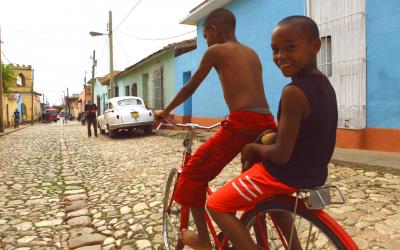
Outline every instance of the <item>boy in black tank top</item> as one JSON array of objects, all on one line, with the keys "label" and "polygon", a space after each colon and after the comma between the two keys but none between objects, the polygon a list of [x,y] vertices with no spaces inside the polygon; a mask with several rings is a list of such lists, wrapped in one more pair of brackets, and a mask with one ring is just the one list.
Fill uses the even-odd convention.
[{"label": "boy in black tank top", "polygon": [[[208,210],[218,225],[233,243],[236,249],[257,249],[247,230],[234,216],[233,211],[252,209],[259,202],[273,195],[280,194],[290,194],[301,188],[320,186],[325,183],[327,176],[327,166],[333,153],[336,139],[337,115],[337,106],[335,92],[328,79],[317,69],[317,55],[321,45],[317,24],[311,19],[304,16],[292,16],[281,20],[272,32],[271,46],[275,63],[286,77],[291,77],[292,82],[283,89],[278,112],[278,128],[276,141],[273,145],[247,144],[242,151],[243,173],[210,196],[207,202]],[[294,237],[291,249],[301,249],[298,239]],[[291,219],[282,217],[280,223],[289,223]]]}]

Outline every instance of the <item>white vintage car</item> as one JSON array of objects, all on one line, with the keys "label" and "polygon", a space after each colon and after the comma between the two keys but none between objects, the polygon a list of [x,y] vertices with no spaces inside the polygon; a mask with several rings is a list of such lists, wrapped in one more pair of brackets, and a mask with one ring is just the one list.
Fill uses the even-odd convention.
[{"label": "white vintage car", "polygon": [[110,98],[105,104],[105,108],[104,115],[97,116],[97,122],[100,129],[100,133],[104,134],[107,130],[110,137],[115,137],[116,133],[120,130],[126,130],[131,131],[134,129],[142,129],[145,134],[151,134],[153,125],[155,121],[154,115],[152,111],[146,108],[142,99],[138,97],[130,96],[126,96],[122,97],[118,97]]}]

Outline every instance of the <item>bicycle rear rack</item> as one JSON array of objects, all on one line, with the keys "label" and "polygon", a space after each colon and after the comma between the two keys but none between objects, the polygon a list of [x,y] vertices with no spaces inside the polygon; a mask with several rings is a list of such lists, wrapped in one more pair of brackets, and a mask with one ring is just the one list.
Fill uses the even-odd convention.
[{"label": "bicycle rear rack", "polygon": [[[338,187],[333,185],[324,185],[322,186],[309,189],[301,189],[299,190],[300,198],[304,201],[307,208],[309,209],[316,210],[320,210],[329,205],[334,204],[343,204],[345,203],[345,199],[342,193]],[[341,199],[342,200],[336,201],[332,201],[331,196],[331,189],[334,189],[339,195]]]}]

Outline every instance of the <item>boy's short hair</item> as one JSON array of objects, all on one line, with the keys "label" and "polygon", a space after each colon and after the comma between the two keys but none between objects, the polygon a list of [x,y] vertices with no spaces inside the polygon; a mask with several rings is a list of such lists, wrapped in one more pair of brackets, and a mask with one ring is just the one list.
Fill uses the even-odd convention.
[{"label": "boy's short hair", "polygon": [[280,25],[284,24],[293,25],[298,25],[301,29],[302,32],[306,33],[309,39],[311,40],[318,39],[319,37],[319,31],[318,26],[313,19],[310,18],[306,16],[298,15],[295,15],[284,18],[277,24]]},{"label": "boy's short hair", "polygon": [[235,30],[236,24],[236,19],[232,12],[230,10],[222,8],[218,8],[213,11],[208,15],[203,24],[203,27],[206,27],[207,25],[214,24],[218,26],[227,27],[231,28],[231,29]]}]

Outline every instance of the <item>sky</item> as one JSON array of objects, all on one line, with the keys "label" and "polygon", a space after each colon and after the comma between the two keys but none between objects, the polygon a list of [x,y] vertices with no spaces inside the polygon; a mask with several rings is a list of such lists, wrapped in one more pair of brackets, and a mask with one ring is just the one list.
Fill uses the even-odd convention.
[{"label": "sky", "polygon": [[114,70],[123,70],[156,51],[171,43],[196,37],[196,26],[179,24],[181,20],[185,18],[193,8],[204,0],[34,0],[0,0],[0,22],[2,46],[2,62],[24,65],[32,65],[34,72],[34,91],[44,94],[50,105],[62,103],[63,95],[67,95],[67,87],[69,95],[83,91],[84,79],[90,80],[92,75],[92,53],[96,51],[97,66],[95,72],[95,77],[103,76],[109,73],[109,49],[108,36],[101,36],[93,37],[89,35],[90,30],[108,34],[107,27],[110,9],[112,11],[113,37]]}]

